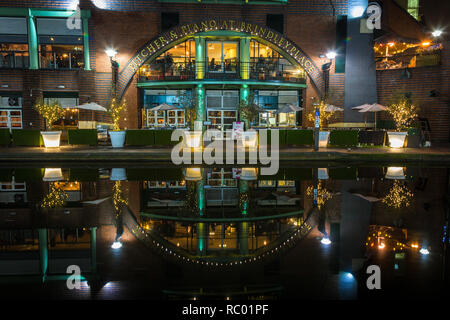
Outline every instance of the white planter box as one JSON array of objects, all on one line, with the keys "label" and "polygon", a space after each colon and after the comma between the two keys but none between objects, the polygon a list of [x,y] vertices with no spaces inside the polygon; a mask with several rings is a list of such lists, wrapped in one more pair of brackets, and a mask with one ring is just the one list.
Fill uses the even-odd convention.
[{"label": "white planter box", "polygon": [[330,133],[329,131],[320,131],[319,134],[319,146],[320,148],[324,148],[327,147]]},{"label": "white planter box", "polygon": [[41,131],[41,134],[43,138],[44,146],[47,148],[52,148],[59,147],[60,145],[60,143],[61,131]]},{"label": "white planter box", "polygon": [[125,141],[126,132],[124,131],[110,131],[109,134],[111,139],[112,147],[115,148],[123,148]]},{"label": "white planter box", "polygon": [[126,171],[125,168],[112,168],[110,176],[110,180],[113,181],[122,181],[127,179]]},{"label": "white planter box", "polygon": [[407,134],[407,132],[387,132],[389,141],[390,147],[395,148],[402,148],[404,145]]}]

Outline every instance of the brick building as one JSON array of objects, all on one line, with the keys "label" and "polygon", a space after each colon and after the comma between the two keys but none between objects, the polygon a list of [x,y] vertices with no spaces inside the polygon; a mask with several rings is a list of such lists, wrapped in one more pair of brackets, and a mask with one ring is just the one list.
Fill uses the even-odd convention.
[{"label": "brick building", "polygon": [[[449,120],[448,103],[450,68],[448,42],[444,35],[434,39],[427,28],[419,22],[416,5],[405,1],[378,1],[382,9],[381,29],[371,30],[365,26],[367,0],[320,0],[314,1],[296,0],[248,1],[230,0],[223,4],[208,0],[196,1],[157,0],[141,1],[62,0],[58,1],[14,1],[0,0],[0,80],[1,114],[0,125],[18,128],[42,128],[43,123],[32,107],[38,97],[49,100],[56,99],[67,107],[91,101],[107,106],[111,96],[113,65],[104,50],[111,49],[118,51],[113,60],[118,62],[117,93],[127,100],[128,110],[121,123],[126,128],[186,126],[184,109],[165,112],[156,112],[148,110],[162,103],[179,105],[181,96],[196,96],[197,116],[212,128],[227,129],[240,118],[236,106],[252,92],[263,110],[255,121],[258,126],[281,125],[313,126],[306,116],[313,109],[312,104],[323,96],[326,91],[334,93],[334,105],[344,106],[344,112],[335,118],[334,122],[363,123],[363,116],[350,108],[365,103],[388,103],[390,94],[399,90],[421,101],[421,116],[430,123],[432,142],[449,142]],[[66,126],[76,126],[78,122],[105,121],[104,115],[69,110],[64,121]],[[305,109],[297,114],[276,114],[277,110],[287,104],[299,105]],[[330,61],[325,54],[335,50],[338,56]],[[389,120],[385,114],[380,118]],[[78,3],[80,11],[75,12]]]}]

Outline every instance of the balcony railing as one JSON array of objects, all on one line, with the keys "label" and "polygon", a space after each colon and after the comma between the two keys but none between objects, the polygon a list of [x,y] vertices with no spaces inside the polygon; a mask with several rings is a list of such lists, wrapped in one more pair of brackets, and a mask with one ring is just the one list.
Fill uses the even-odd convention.
[{"label": "balcony railing", "polygon": [[51,52],[40,53],[40,68],[45,69],[80,69],[84,67],[84,55],[82,51],[68,52],[53,52],[49,51]]},{"label": "balcony railing", "polygon": [[29,55],[28,51],[0,51],[0,68],[28,68],[29,66]]},{"label": "balcony railing", "polygon": [[410,68],[430,66],[435,66],[440,65],[441,60],[441,56],[440,51],[435,51],[437,52],[422,54],[410,54],[404,55],[400,54],[386,57],[376,57],[376,69],[379,70]]},{"label": "balcony railing", "polygon": [[295,69],[290,65],[282,64],[275,61],[265,62],[255,62],[243,63],[237,62],[214,64],[204,62],[196,65],[194,62],[188,63],[175,63],[159,62],[146,65],[139,70],[139,82],[143,83],[157,81],[172,81],[195,80],[197,75],[201,76],[205,80],[240,80],[244,74],[251,80],[262,81],[275,81],[295,83],[305,83],[306,79],[306,74],[304,70],[300,69]]}]

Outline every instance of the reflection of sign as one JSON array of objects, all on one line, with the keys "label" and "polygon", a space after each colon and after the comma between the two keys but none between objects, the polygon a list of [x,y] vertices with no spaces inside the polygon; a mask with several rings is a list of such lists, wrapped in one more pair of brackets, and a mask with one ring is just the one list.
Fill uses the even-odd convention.
[{"label": "reflection of sign", "polygon": [[232,178],[235,179],[239,179],[240,177],[241,172],[241,168],[233,168],[232,171]]},{"label": "reflection of sign", "polygon": [[233,122],[232,135],[232,140],[241,140],[242,138],[242,133],[244,129],[244,122]]}]

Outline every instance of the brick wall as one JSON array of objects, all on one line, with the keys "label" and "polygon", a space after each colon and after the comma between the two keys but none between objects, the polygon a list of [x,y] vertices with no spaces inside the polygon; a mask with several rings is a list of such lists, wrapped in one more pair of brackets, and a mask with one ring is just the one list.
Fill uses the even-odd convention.
[{"label": "brick wall", "polygon": [[[410,74],[410,78],[402,77],[403,69],[391,70],[381,70],[377,71],[378,102],[383,105],[388,104],[390,95],[395,91],[411,92],[413,97],[420,102],[420,111],[419,116],[427,118],[431,127],[431,137],[433,142],[449,142],[450,133],[449,128],[450,116],[449,107],[450,83],[450,53],[448,49],[449,41],[443,43],[444,48],[441,58],[441,66],[424,67],[407,69]],[[430,90],[435,90],[448,97],[430,97]],[[381,112],[379,118],[382,119],[390,119],[389,115],[385,112]]]}]

